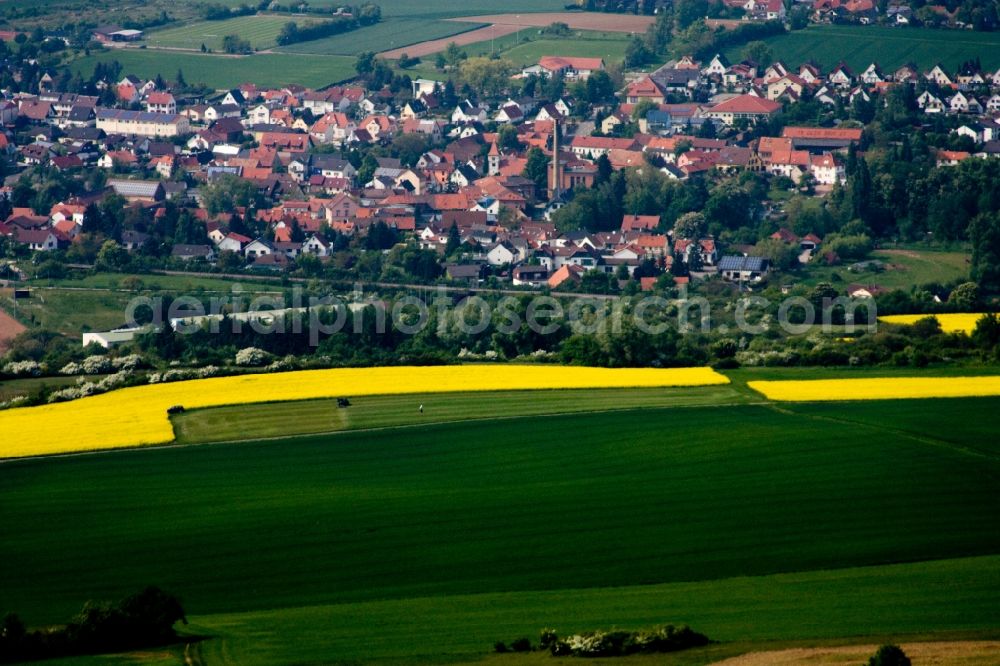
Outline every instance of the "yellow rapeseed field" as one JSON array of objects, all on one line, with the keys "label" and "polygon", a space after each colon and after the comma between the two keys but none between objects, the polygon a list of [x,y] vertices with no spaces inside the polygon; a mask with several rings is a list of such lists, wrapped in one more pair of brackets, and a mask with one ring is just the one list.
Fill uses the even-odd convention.
[{"label": "yellow rapeseed field", "polygon": [[921,319],[931,316],[935,317],[941,325],[942,331],[948,333],[959,332],[969,334],[973,331],[977,323],[984,315],[980,313],[950,313],[930,315],[925,314],[915,315],[891,315],[878,317],[879,321],[889,324],[910,325]]},{"label": "yellow rapeseed field", "polygon": [[899,399],[924,398],[947,398],[993,396],[1000,395],[1000,376],[975,376],[971,377],[907,377],[774,381],[749,381],[748,386],[772,400],[790,402]]},{"label": "yellow rapeseed field", "polygon": [[728,378],[708,368],[648,369],[613,369],[535,365],[490,364],[457,366],[352,368],[233,376],[133,387],[69,402],[0,411],[0,459],[167,443],[175,438],[166,410],[177,404],[187,409],[262,402],[394,394],[510,390],[696,386],[726,384]]}]

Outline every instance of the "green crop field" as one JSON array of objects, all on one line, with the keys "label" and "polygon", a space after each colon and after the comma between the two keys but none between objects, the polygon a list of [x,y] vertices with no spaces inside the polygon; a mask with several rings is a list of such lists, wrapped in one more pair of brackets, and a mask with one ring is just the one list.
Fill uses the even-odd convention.
[{"label": "green crop field", "polygon": [[[514,14],[519,13],[550,12],[563,11],[568,3],[564,0],[510,0],[500,3],[489,0],[474,0],[458,3],[447,0],[383,0],[378,3],[381,7],[384,18],[409,17],[434,18],[447,18],[465,16],[504,13]],[[339,0],[311,0],[309,5],[337,7],[343,5]]]},{"label": "green crop field", "polygon": [[[682,663],[705,663],[756,642],[845,639],[858,636],[996,636],[1000,627],[1000,495],[1000,445],[985,415],[1000,407],[1000,398],[774,406],[744,388],[757,371],[743,370],[728,388],[601,391],[586,399],[591,408],[613,411],[542,416],[538,413],[581,409],[580,393],[358,399],[346,412],[347,426],[370,430],[262,441],[152,449],[5,463],[0,476],[0,552],[3,604],[33,624],[66,620],[85,599],[111,599],[147,584],[157,584],[181,596],[193,623],[186,631],[214,637],[196,647],[209,663],[309,663],[379,659],[429,663],[485,656],[493,642],[555,626],[562,631],[686,621],[722,643]],[[182,437],[196,442],[212,430],[242,427],[242,438],[301,432],[300,422],[330,423],[333,405],[315,402],[193,412],[177,420]],[[766,369],[759,376],[809,374]],[[426,400],[426,415],[418,415],[414,400]],[[454,423],[421,423],[427,420],[481,419]]]},{"label": "green crop field", "polygon": [[256,49],[266,49],[276,45],[276,38],[285,24],[294,21],[301,25],[317,22],[288,16],[250,15],[219,21],[203,21],[152,31],[146,34],[144,41],[150,46],[199,50],[202,44],[215,51],[221,51],[223,38],[228,35],[235,35],[250,42],[251,46]]},{"label": "green crop field", "polygon": [[172,80],[178,69],[182,70],[188,83],[202,83],[216,89],[231,88],[248,81],[263,86],[276,86],[295,83],[308,87],[317,88],[352,78],[355,74],[354,58],[333,56],[310,56],[275,53],[239,57],[150,49],[116,49],[103,51],[74,61],[71,67],[86,76],[91,74],[97,62],[108,62],[116,60],[122,64],[123,71],[150,79],[158,74]]},{"label": "green crop field", "polygon": [[277,50],[292,53],[347,55],[354,56],[363,51],[372,51],[376,52],[406,46],[425,41],[447,37],[479,28],[483,24],[446,21],[420,18],[389,18],[375,25],[361,28],[350,32],[317,40],[302,42],[278,48]]},{"label": "green crop field", "polygon": [[[955,71],[962,61],[979,57],[985,69],[994,70],[1000,66],[1000,36],[996,33],[931,29],[927,28],[895,28],[872,26],[814,26],[765,40],[771,47],[775,57],[794,67],[811,59],[827,70],[843,60],[858,73],[874,61],[888,69],[912,62],[922,68],[929,68],[939,62],[950,71]],[[743,47],[736,47],[725,53],[734,62],[742,59],[741,52]]]}]

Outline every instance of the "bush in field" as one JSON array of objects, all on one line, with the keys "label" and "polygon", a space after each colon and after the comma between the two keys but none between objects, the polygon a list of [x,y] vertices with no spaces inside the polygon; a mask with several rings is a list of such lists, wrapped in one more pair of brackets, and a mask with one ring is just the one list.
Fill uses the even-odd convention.
[{"label": "bush in field", "polygon": [[516,640],[511,643],[511,647],[512,651],[517,652],[530,652],[532,649],[531,643],[529,639],[525,637],[523,637]]},{"label": "bush in field", "polygon": [[255,347],[249,347],[240,350],[236,353],[235,360],[236,365],[247,367],[259,367],[267,364],[271,358],[271,354],[265,351]]},{"label": "bush in field", "polygon": [[687,626],[677,627],[668,625],[654,629],[634,632],[618,631],[614,632],[596,631],[573,635],[561,640],[550,629],[543,633],[543,638],[548,645],[548,649],[553,656],[572,656],[592,658],[673,652],[706,645],[710,642],[707,636],[694,631]]},{"label": "bush in field", "polygon": [[868,666],[911,666],[911,661],[900,647],[895,645],[882,645],[868,661]]}]

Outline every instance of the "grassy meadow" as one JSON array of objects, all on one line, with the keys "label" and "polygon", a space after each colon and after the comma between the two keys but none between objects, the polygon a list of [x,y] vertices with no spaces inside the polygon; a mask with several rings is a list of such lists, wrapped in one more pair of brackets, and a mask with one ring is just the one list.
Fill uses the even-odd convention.
[{"label": "grassy meadow", "polygon": [[[0,481],[0,524],[11,527],[0,542],[4,604],[35,624],[64,620],[87,598],[110,599],[152,582],[179,595],[193,621],[188,632],[216,637],[196,647],[210,663],[244,663],[391,660],[432,663],[484,657],[493,643],[553,626],[562,631],[686,621],[724,644],[687,663],[705,663],[751,641],[831,640],[854,636],[971,632],[977,636],[996,634],[1000,614],[993,600],[1000,591],[1000,499],[994,490],[1000,473],[1000,445],[981,415],[1000,407],[1000,398],[810,405],[730,404],[752,402],[741,370],[728,387],[606,392],[596,402],[622,411],[520,417],[516,414],[573,409],[579,395],[517,401],[501,394],[427,403],[426,416],[482,420],[421,424],[414,402],[356,402],[346,410],[357,426],[381,429],[233,444],[155,449],[5,463]],[[225,428],[243,424],[243,439],[266,434],[265,422],[316,420],[331,404],[269,405],[259,421],[219,409]],[[182,436],[199,439],[200,411],[177,420]]]},{"label": "grassy meadow", "polygon": [[[948,71],[955,71],[962,61],[979,57],[984,68],[991,71],[1000,66],[1000,37],[995,33],[907,27],[856,26],[825,25],[809,27],[764,40],[772,47],[774,57],[793,67],[805,62],[814,61],[824,69],[830,69],[843,60],[858,74],[874,61],[884,68],[893,69],[910,62],[925,70],[940,62]],[[743,45],[729,49],[725,54],[733,62],[741,61]]]},{"label": "grassy meadow", "polygon": [[881,249],[873,252],[867,261],[877,261],[883,264],[882,270],[875,270],[870,267],[859,271],[848,270],[848,265],[828,266],[818,256],[805,268],[794,272],[797,281],[812,285],[822,282],[831,282],[836,285],[852,283],[879,286],[890,289],[908,289],[915,285],[931,283],[943,283],[969,278],[970,252],[918,249]]},{"label": "grassy meadow", "polygon": [[319,88],[355,77],[353,56],[313,56],[279,53],[258,54],[247,56],[234,56],[153,49],[109,49],[75,60],[71,65],[72,69],[89,77],[97,63],[116,60],[121,63],[124,71],[145,78],[152,78],[159,74],[168,79],[173,79],[180,68],[183,72],[186,80],[192,84],[200,83],[216,89],[225,89],[249,82],[262,86],[276,86],[295,83],[308,87]]},{"label": "grassy meadow", "polygon": [[[77,336],[84,332],[109,330],[125,324],[128,305],[131,300],[138,297],[154,298],[164,294],[190,295],[207,300],[213,296],[232,297],[234,287],[238,286],[243,297],[248,301],[257,296],[285,294],[278,284],[182,276],[149,275],[129,276],[106,274],[95,274],[78,279],[40,280],[33,282],[32,299],[18,301],[18,318],[26,324],[49,329],[71,336]],[[5,297],[0,303],[6,310],[13,312],[13,302]]]},{"label": "grassy meadow", "polygon": [[250,42],[253,49],[267,49],[276,45],[276,39],[286,23],[294,21],[301,26],[317,22],[316,20],[305,20],[299,17],[267,15],[249,15],[218,21],[201,21],[170,26],[163,29],[150,31],[145,35],[144,42],[153,47],[199,50],[202,44],[215,51],[221,51],[223,47],[223,38],[228,35],[235,35]]}]

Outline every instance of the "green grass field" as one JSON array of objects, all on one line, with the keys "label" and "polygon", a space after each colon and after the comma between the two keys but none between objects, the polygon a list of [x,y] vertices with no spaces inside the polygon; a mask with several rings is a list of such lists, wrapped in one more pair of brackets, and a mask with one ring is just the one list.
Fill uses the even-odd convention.
[{"label": "green grass field", "polygon": [[377,52],[405,46],[425,41],[447,37],[479,28],[483,24],[446,21],[422,18],[389,18],[377,24],[330,37],[278,47],[278,51],[293,53],[356,56],[359,52],[368,51]]},{"label": "green grass field", "polygon": [[[579,409],[580,395],[530,394],[428,398],[426,417],[483,419],[257,442],[165,448],[6,463],[0,476],[0,549],[2,602],[34,624],[64,620],[87,598],[112,598],[155,582],[181,596],[194,622],[188,631],[217,637],[197,647],[210,663],[307,663],[380,659],[428,663],[485,656],[493,642],[555,626],[562,631],[686,621],[720,641],[715,657],[753,641],[828,640],[854,636],[962,632],[996,634],[1000,612],[994,601],[1000,590],[1000,495],[1000,445],[985,415],[1000,407],[1000,398],[780,406],[765,404],[699,405],[761,400],[745,391],[749,371],[741,371],[730,388],[603,392],[594,406],[636,410],[515,418],[515,414]],[[260,436],[334,410],[318,402],[263,406],[259,418],[218,410],[220,427],[242,428],[242,437]],[[420,420],[412,398],[359,400],[347,410],[351,427],[399,426]],[[195,411],[186,436],[196,440],[207,422]]]},{"label": "green grass field", "polygon": [[[896,68],[911,61],[922,68],[929,68],[940,62],[949,72],[953,72],[963,60],[980,58],[985,69],[992,71],[1000,66],[1000,37],[995,33],[917,28],[896,28],[872,26],[813,26],[765,40],[771,47],[776,58],[793,67],[813,59],[826,70],[843,60],[858,73],[875,60],[884,68]],[[725,54],[734,62],[742,59],[742,46],[728,50]]]},{"label": "green grass field", "polygon": [[300,26],[317,22],[289,16],[249,15],[218,21],[200,21],[147,32],[144,40],[149,46],[198,50],[202,44],[215,51],[221,51],[223,38],[227,35],[235,35],[250,42],[251,46],[256,49],[267,49],[276,45],[276,39],[285,24],[292,21],[297,22]]},{"label": "green grass field", "polygon": [[[183,276],[94,274],[80,279],[42,280],[32,281],[33,297],[19,302],[18,318],[23,322],[57,331],[74,337],[86,331],[108,330],[125,324],[129,301],[137,297],[154,297],[167,294],[192,296],[206,300],[212,296],[233,297],[233,288],[239,286],[240,294],[248,301],[258,295],[277,295],[287,293],[278,284]],[[127,278],[139,279],[138,289],[125,289]],[[0,303],[6,310],[13,312],[13,303],[6,297]]]},{"label": "green grass field", "polygon": [[212,88],[223,89],[250,82],[263,86],[277,86],[294,83],[313,88],[317,88],[352,78],[355,74],[353,57],[312,56],[278,53],[236,57],[151,49],[116,49],[102,51],[74,61],[70,67],[86,76],[91,74],[97,62],[109,62],[115,60],[121,63],[124,71],[145,78],[152,78],[159,74],[171,80],[180,68],[189,84],[202,83]]},{"label": "green grass field", "polygon": [[[489,55],[496,53],[522,67],[537,63],[541,56],[550,55],[577,57],[602,57],[606,64],[619,63],[623,60],[629,37],[621,33],[590,31],[576,31],[572,37],[561,38],[540,36],[537,28],[526,28],[520,32],[462,46],[462,50],[472,57]],[[434,68],[434,55],[422,56],[418,65],[400,71],[412,77],[418,76],[433,79],[444,79],[448,74]]]},{"label": "green grass field", "polygon": [[[243,440],[248,430],[263,438],[275,438],[331,432],[496,418],[498,414],[524,416],[593,411],[598,408],[610,411],[660,407],[703,406],[744,403],[761,399],[748,392],[735,390],[728,386],[704,388],[629,390],[627,401],[622,401],[622,391],[605,389],[595,390],[539,391],[527,395],[522,391],[492,392],[477,394],[453,394],[376,396],[353,399],[350,409],[337,409],[336,400],[312,400],[289,403],[271,403],[189,411],[173,418],[178,441],[184,443],[221,442]],[[424,405],[424,413],[415,419],[414,413],[419,405]]]},{"label": "green grass field", "polygon": [[897,250],[880,250],[873,252],[869,259],[882,262],[886,270],[849,271],[847,265],[829,267],[816,259],[808,267],[799,271],[807,283],[832,282],[836,285],[850,283],[881,286],[887,288],[908,289],[913,286],[935,282],[940,283],[968,279],[970,267],[970,252],[901,249]]},{"label": "green grass field", "polygon": [[[541,38],[503,49],[502,56],[521,67],[537,63],[542,56],[592,57],[603,58],[606,64],[622,62],[628,43],[628,36],[621,33],[596,33],[584,31],[572,38],[564,39]],[[482,42],[477,50],[475,44],[464,48],[469,53],[488,53],[483,47],[489,48],[489,42]]]}]

